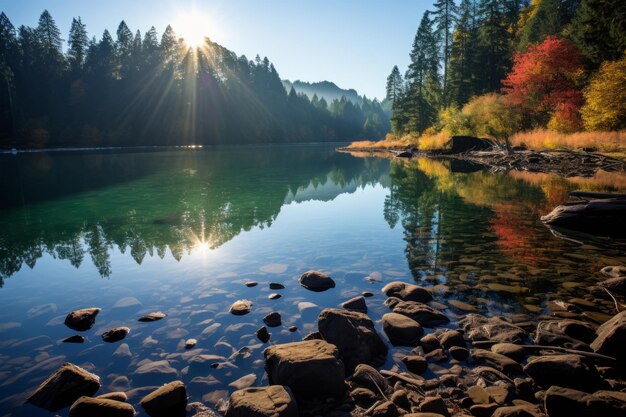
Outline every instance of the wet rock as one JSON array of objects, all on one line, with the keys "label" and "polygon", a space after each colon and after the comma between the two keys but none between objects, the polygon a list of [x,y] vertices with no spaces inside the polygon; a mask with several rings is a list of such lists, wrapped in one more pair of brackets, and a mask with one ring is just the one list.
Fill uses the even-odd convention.
[{"label": "wet rock", "polygon": [[401,415],[398,408],[393,402],[389,401],[385,401],[376,406],[369,414],[370,416],[375,417],[395,417]]},{"label": "wet rock", "polygon": [[448,300],[448,303],[456,309],[461,311],[464,312],[476,312],[479,310],[476,306],[457,300]]},{"label": "wet rock", "polygon": [[587,323],[575,320],[553,320],[551,321],[542,321],[538,323],[534,340],[536,344],[543,345],[566,347],[572,349],[590,351],[589,343],[595,338],[595,329]]},{"label": "wet rock", "polygon": [[441,348],[440,342],[439,341],[435,335],[431,333],[426,335],[420,339],[420,343],[425,353],[429,353],[430,352]]},{"label": "wet rock", "polygon": [[103,341],[110,343],[114,343],[118,341],[122,340],[127,336],[131,329],[127,327],[116,327],[104,332],[101,336]]},{"label": "wet rock", "polygon": [[387,307],[391,309],[393,309],[396,305],[402,301],[398,298],[394,297],[390,297],[386,299],[383,304]]},{"label": "wet rock", "polygon": [[187,395],[184,383],[181,381],[173,381],[161,387],[144,397],[140,402],[143,409],[152,417],[173,417],[186,415]]},{"label": "wet rock", "polygon": [[371,319],[366,315],[361,313],[331,308],[322,310],[318,318],[318,328],[323,339],[337,347],[347,372],[351,373],[358,364],[363,363],[378,366],[384,363],[388,348],[377,332]]},{"label": "wet rock", "polygon": [[390,400],[399,407],[405,410],[410,410],[412,405],[408,395],[410,395],[408,391],[404,389],[396,389],[393,393]]},{"label": "wet rock", "polygon": [[69,417],[133,417],[135,413],[134,408],[130,404],[111,399],[93,398],[83,396],[73,403],[69,411]]},{"label": "wet rock", "polygon": [[471,406],[470,409],[471,414],[476,417],[491,417],[495,410],[500,406],[494,402],[489,404],[476,404]]},{"label": "wet rock", "polygon": [[101,310],[102,309],[93,307],[91,308],[87,308],[76,310],[68,314],[65,320],[64,324],[68,327],[73,330],[80,331],[84,331],[88,330],[92,328],[95,322],[96,317]]},{"label": "wet rock", "polygon": [[424,288],[413,284],[396,281],[397,282],[392,282],[386,285],[382,290],[385,295],[389,297],[394,297],[404,301],[413,301],[423,303],[427,303],[433,299],[430,292]]},{"label": "wet rock", "polygon": [[278,299],[282,297],[282,295],[278,293],[273,293],[269,295],[268,298],[273,300]]},{"label": "wet rock", "polygon": [[194,348],[197,344],[197,340],[193,338],[192,338],[185,340],[185,346],[184,344],[185,349],[190,349]]},{"label": "wet rock", "polygon": [[407,346],[414,347],[418,345],[421,337],[423,336],[424,331],[420,324],[408,317],[397,313],[388,313],[382,316],[382,329],[394,346]]},{"label": "wet rock", "polygon": [[141,306],[141,303],[137,298],[133,297],[124,297],[116,302],[113,306],[113,308],[124,308],[137,307]]},{"label": "wet rock", "polygon": [[373,391],[369,389],[361,387],[358,387],[351,391],[350,395],[356,403],[367,408],[371,406],[377,399],[377,394]]},{"label": "wet rock", "polygon": [[545,417],[545,416],[538,407],[529,404],[527,405],[520,405],[504,407],[497,408],[492,415],[492,417]]},{"label": "wet rock", "polygon": [[253,373],[246,375],[230,383],[229,386],[233,387],[239,390],[243,389],[248,388],[256,382],[257,376]]},{"label": "wet rock", "polygon": [[370,291],[363,291],[362,294],[362,296],[367,298],[372,297],[375,295]]},{"label": "wet rock", "polygon": [[252,303],[251,301],[247,300],[239,300],[234,302],[231,306],[229,310],[230,313],[234,315],[244,315],[249,313],[251,309]]},{"label": "wet rock", "polygon": [[286,287],[282,284],[273,282],[269,284],[269,288],[273,290],[278,290],[283,289]]},{"label": "wet rock", "polygon": [[446,417],[451,416],[442,397],[440,396],[433,396],[431,397],[426,397],[422,402],[419,407],[419,411],[422,412],[432,413],[439,414]]},{"label": "wet rock", "polygon": [[267,326],[272,327],[276,327],[282,325],[281,316],[278,312],[273,312],[266,315],[263,319],[263,321]]},{"label": "wet rock", "polygon": [[626,415],[626,393],[614,391],[597,391],[592,394],[558,386],[552,386],[545,392],[544,399],[544,408],[550,417],[569,417],[573,416],[580,417],[621,417]]},{"label": "wet rock", "polygon": [[290,387],[298,401],[306,402],[329,398],[341,398],[347,389],[344,381],[345,373],[344,363],[339,359],[339,352],[336,346],[322,340],[311,340],[307,341],[275,345],[264,350],[265,362],[265,367],[270,384],[282,385]]},{"label": "wet rock", "polygon": [[62,340],[63,343],[84,343],[85,338],[82,336],[78,335],[75,335],[71,336]]},{"label": "wet rock", "polygon": [[150,385],[166,383],[167,382],[178,377],[178,371],[171,366],[169,361],[165,360],[153,361],[145,360],[139,363],[142,364],[136,369],[132,377],[134,385],[150,384]]},{"label": "wet rock", "polygon": [[487,318],[481,315],[475,314],[469,314],[459,321],[459,325],[464,331],[466,336],[473,341],[491,341],[495,343],[509,343],[520,344],[527,339],[527,333],[521,328],[505,321],[498,317],[493,317]]},{"label": "wet rock", "polygon": [[448,330],[439,336],[439,342],[445,349],[449,349],[454,346],[465,348],[467,347],[466,343],[463,336],[460,332],[453,330]]},{"label": "wet rock", "polygon": [[590,344],[593,351],[598,353],[617,358],[620,361],[626,361],[626,349],[623,347],[626,346],[626,311],[622,311],[616,315],[597,329],[597,338]]},{"label": "wet rock", "polygon": [[243,284],[247,287],[254,287],[258,285],[258,282],[254,281],[248,281]]},{"label": "wet rock", "polygon": [[34,393],[27,398],[26,402],[45,409],[49,411],[56,411],[69,406],[82,396],[91,396],[97,392],[100,387],[100,381],[99,377],[71,363],[65,363],[39,386]]},{"label": "wet rock", "polygon": [[143,322],[152,322],[160,320],[166,317],[166,314],[161,312],[153,312],[139,318],[138,321]]},{"label": "wet rock", "polygon": [[267,387],[251,388],[236,391],[231,395],[226,413],[226,417],[298,417],[298,409],[296,401],[289,387],[277,385],[272,385]]},{"label": "wet rock", "polygon": [[263,326],[257,330],[256,333],[257,338],[263,343],[267,343],[270,339],[271,338],[271,334],[270,334],[265,326]]},{"label": "wet rock", "polygon": [[128,344],[125,343],[121,343],[113,353],[113,357],[117,359],[125,359],[130,360],[132,357],[132,355]]},{"label": "wet rock", "polygon": [[127,402],[128,401],[128,397],[125,392],[118,391],[116,392],[112,392],[100,395],[95,398],[104,399],[105,399],[123,402]]},{"label": "wet rock", "polygon": [[608,279],[599,283],[599,285],[605,288],[614,294],[626,295],[626,276],[622,276],[620,277],[616,277]]},{"label": "wet rock", "polygon": [[479,364],[489,366],[498,370],[506,374],[518,374],[522,372],[522,368],[519,363],[504,355],[481,349],[474,349],[472,352],[472,357],[475,362]]},{"label": "wet rock", "polygon": [[307,289],[312,291],[319,292],[325,291],[331,288],[335,288],[335,283],[333,279],[329,276],[319,271],[311,270],[306,272],[300,277],[299,281],[302,286]]},{"label": "wet rock", "polygon": [[568,354],[558,355],[539,357],[532,359],[523,369],[540,387],[547,388],[554,385],[563,387],[576,389],[589,392],[605,387],[606,385],[599,374],[596,368],[582,357],[578,355]]},{"label": "wet rock", "polygon": [[600,272],[604,275],[609,277],[613,277],[626,276],[626,266],[607,266],[603,268],[602,268]]},{"label": "wet rock", "polygon": [[420,302],[408,301],[401,301],[393,308],[393,312],[395,313],[404,315],[414,320],[424,327],[435,327],[442,324],[448,323],[449,321],[448,317],[442,313]]},{"label": "wet rock", "polygon": [[291,332],[294,332],[298,330],[299,329],[295,326],[291,326],[287,329]]},{"label": "wet rock", "polygon": [[444,362],[448,360],[448,356],[446,352],[442,349],[436,349],[428,353],[424,356],[428,361],[435,362]]},{"label": "wet rock", "polygon": [[406,356],[401,359],[406,366],[409,371],[420,375],[424,373],[428,368],[428,364],[427,359],[423,357],[418,355],[409,355],[411,356]]},{"label": "wet rock", "polygon": [[465,348],[456,346],[452,346],[449,350],[450,356],[455,359],[460,361],[464,361],[467,360],[470,354],[469,350]]},{"label": "wet rock", "polygon": [[353,298],[345,302],[341,305],[344,309],[363,313],[367,313],[367,307],[364,296],[359,296],[354,298]]},{"label": "wet rock", "polygon": [[526,356],[526,352],[523,346],[509,343],[497,343],[491,347],[491,351],[498,354],[508,357],[517,362],[521,362]]},{"label": "wet rock", "polygon": [[381,390],[386,393],[391,391],[391,388],[386,379],[374,368],[365,364],[359,364],[352,375],[351,382],[359,386],[367,388],[375,392]]},{"label": "wet rock", "polygon": [[466,392],[471,399],[474,404],[488,404],[491,402],[491,398],[488,392],[482,387],[478,385],[475,385],[468,388]]}]

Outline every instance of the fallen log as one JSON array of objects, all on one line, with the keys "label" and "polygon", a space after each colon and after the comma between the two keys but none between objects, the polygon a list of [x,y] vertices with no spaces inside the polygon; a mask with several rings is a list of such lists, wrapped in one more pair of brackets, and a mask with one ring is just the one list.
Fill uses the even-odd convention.
[{"label": "fallen log", "polygon": [[542,221],[549,226],[584,232],[595,236],[626,237],[626,199],[622,198],[607,198],[587,201],[572,202],[565,205],[560,205],[547,215],[540,217]]},{"label": "fallen log", "polygon": [[622,199],[626,199],[626,194],[610,193],[591,192],[579,191],[573,191],[569,193],[570,196],[577,197],[593,199],[606,199],[613,198]]}]

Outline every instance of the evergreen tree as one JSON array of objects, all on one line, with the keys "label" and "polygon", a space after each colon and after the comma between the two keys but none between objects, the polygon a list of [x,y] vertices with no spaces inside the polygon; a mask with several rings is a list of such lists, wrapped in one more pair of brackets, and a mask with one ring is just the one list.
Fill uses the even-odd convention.
[{"label": "evergreen tree", "polygon": [[38,27],[34,31],[38,45],[39,49],[40,47],[43,69],[47,72],[57,74],[61,71],[64,64],[64,59],[62,53],[62,44],[61,33],[54,20],[48,11],[44,10],[39,19]]},{"label": "evergreen tree", "polygon": [[69,62],[73,72],[76,74],[81,70],[85,60],[89,43],[85,26],[82,22],[80,17],[77,18],[79,19],[73,18],[69,34],[68,43],[68,51],[67,53]]},{"label": "evergreen tree", "polygon": [[520,19],[523,23],[519,30],[517,46],[517,50],[522,51],[530,44],[537,44],[542,42],[547,36],[560,34],[570,22],[581,0],[534,0],[531,4],[525,7],[522,12],[522,18]]},{"label": "evergreen tree", "polygon": [[432,13],[434,16],[433,22],[435,29],[434,34],[440,45],[443,71],[442,82],[442,101],[444,106],[446,105],[449,91],[448,78],[448,73],[452,42],[452,36],[457,18],[457,9],[454,0],[437,0],[433,5],[435,9]]},{"label": "evergreen tree", "polygon": [[453,37],[449,72],[450,96],[449,103],[455,103],[460,106],[468,102],[471,97],[476,93],[476,82],[483,70],[479,68],[477,53],[478,32],[476,22],[476,0],[462,0],[458,9],[458,16],[457,25]]},{"label": "evergreen tree", "polygon": [[390,101],[392,105],[392,109],[395,109],[397,104],[400,99],[403,89],[403,80],[399,70],[397,66],[394,66],[390,74],[387,79],[386,90],[386,98]]},{"label": "evergreen tree", "polygon": [[484,74],[480,83],[479,93],[496,91],[500,88],[501,82],[511,65],[510,61],[511,57],[509,46],[511,37],[506,16],[506,3],[501,0],[480,0],[478,9],[479,23],[479,54],[484,70]]},{"label": "evergreen tree", "polygon": [[132,56],[134,45],[134,38],[132,33],[124,21],[121,21],[116,31],[117,39],[115,44],[120,67],[120,74],[122,78],[127,78],[132,71]]}]

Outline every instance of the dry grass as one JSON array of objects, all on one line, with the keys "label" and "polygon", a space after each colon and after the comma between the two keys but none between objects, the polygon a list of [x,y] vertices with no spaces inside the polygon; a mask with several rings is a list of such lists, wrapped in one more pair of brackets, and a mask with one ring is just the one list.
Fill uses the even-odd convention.
[{"label": "dry grass", "polygon": [[443,149],[451,137],[447,134],[443,132],[437,134],[429,135],[424,135],[418,138],[418,150],[428,150]]},{"label": "dry grass", "polygon": [[419,137],[414,134],[407,134],[400,136],[389,134],[381,141],[356,141],[350,144],[347,148],[350,149],[391,149],[404,148],[410,146],[414,146],[421,150],[426,150],[443,149],[450,136],[444,133],[438,133],[431,135],[423,135]]},{"label": "dry grass", "polygon": [[581,132],[570,134],[565,134],[543,129],[537,129],[532,131],[516,133],[510,139],[511,144],[515,146],[523,145],[531,149],[550,149],[563,148],[575,150],[585,148],[594,148],[602,152],[622,152],[626,151],[626,130],[605,132]]}]

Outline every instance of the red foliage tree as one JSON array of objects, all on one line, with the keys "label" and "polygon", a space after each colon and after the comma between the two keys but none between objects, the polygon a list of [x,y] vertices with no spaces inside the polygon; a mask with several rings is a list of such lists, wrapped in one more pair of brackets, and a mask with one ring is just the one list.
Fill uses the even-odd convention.
[{"label": "red foliage tree", "polygon": [[530,46],[526,51],[515,56],[512,70],[503,82],[506,104],[519,108],[525,117],[526,123],[535,126],[544,124],[549,120],[548,126],[563,131],[571,131],[578,130],[581,126],[580,114],[579,110],[583,102],[583,96],[579,87],[581,78],[584,74],[581,55],[570,41],[555,37],[548,37],[541,44]]}]

